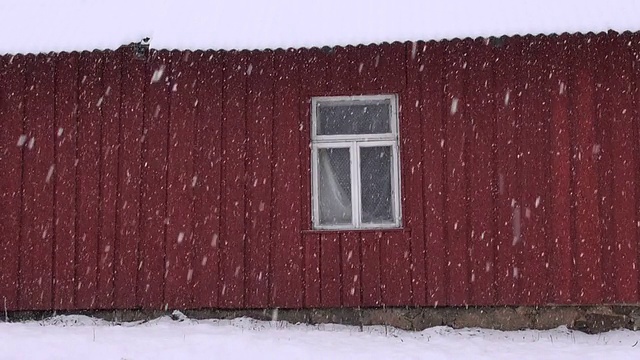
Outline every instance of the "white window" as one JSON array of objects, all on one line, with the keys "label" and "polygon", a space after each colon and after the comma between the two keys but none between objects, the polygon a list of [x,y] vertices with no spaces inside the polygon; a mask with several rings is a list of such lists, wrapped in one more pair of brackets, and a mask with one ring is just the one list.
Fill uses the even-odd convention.
[{"label": "white window", "polygon": [[312,99],[312,179],[313,225],[315,229],[393,228],[401,225],[399,185],[398,124],[397,99],[395,95],[375,95],[377,96],[317,97]]}]

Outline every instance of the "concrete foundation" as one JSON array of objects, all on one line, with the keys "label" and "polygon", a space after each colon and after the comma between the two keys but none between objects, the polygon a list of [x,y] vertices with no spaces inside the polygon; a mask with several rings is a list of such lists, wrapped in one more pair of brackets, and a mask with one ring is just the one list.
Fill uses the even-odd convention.
[{"label": "concrete foundation", "polygon": [[[617,306],[556,306],[534,307],[447,307],[425,308],[343,308],[321,309],[256,309],[252,310],[202,309],[181,310],[187,317],[195,319],[229,319],[244,317],[270,321],[276,320],[294,323],[322,324],[331,323],[360,326],[379,325],[390,326],[406,330],[418,331],[435,326],[450,326],[454,328],[475,327],[504,330],[539,329],[549,329],[564,325],[569,328],[589,333],[598,333],[615,329],[624,328],[633,330],[640,329],[640,305]],[[39,320],[53,315],[70,314],[82,314],[117,322],[123,322],[145,320],[172,314],[172,311],[117,310],[113,311],[30,312],[7,312],[1,319],[5,321]]]}]

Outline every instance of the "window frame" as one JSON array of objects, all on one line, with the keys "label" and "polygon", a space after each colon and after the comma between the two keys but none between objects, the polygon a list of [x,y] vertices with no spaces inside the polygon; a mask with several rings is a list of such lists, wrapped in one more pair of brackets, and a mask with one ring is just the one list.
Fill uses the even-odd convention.
[{"label": "window frame", "polygon": [[[311,222],[313,230],[346,230],[381,229],[396,229],[402,227],[402,212],[400,192],[401,183],[398,100],[397,94],[383,94],[381,95],[330,96],[317,96],[311,98],[311,185],[312,217]],[[351,206],[352,214],[351,224],[333,225],[323,225],[319,224],[320,215],[318,159],[319,148],[348,148],[350,152]],[[391,146],[391,189],[392,197],[391,201],[393,221],[389,223],[362,223],[361,194],[361,178],[360,147]],[[390,106],[389,122],[390,120],[390,132],[381,134],[357,134],[317,135],[318,126],[317,115],[318,105],[325,104],[348,105],[349,103],[356,104],[360,102],[382,101],[389,100]]]}]

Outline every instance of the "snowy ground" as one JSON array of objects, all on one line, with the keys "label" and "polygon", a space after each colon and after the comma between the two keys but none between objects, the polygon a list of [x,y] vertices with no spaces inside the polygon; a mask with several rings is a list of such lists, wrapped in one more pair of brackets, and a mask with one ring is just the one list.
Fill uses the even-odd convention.
[{"label": "snowy ground", "polygon": [[589,335],[560,328],[554,330],[506,332],[476,329],[457,330],[446,327],[438,327],[419,332],[408,332],[382,327],[366,327],[362,330],[357,327],[333,325],[291,325],[286,323],[257,321],[245,318],[234,320],[175,321],[167,317],[144,323],[115,324],[82,316],[59,316],[46,320],[21,323],[0,323],[0,359],[114,359],[118,360],[167,359],[424,359],[625,359],[640,358],[640,332],[622,330],[596,335]]}]

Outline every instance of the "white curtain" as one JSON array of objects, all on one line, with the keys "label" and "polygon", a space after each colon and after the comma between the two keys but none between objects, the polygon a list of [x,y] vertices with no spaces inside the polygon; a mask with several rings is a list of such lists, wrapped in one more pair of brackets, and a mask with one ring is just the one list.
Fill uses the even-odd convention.
[{"label": "white curtain", "polygon": [[[332,154],[331,149],[320,149],[318,158],[319,184],[319,193],[320,223],[323,225],[333,225],[351,223],[351,214],[352,210],[350,189],[345,188],[345,180],[350,180],[350,174],[337,173],[332,162]],[[335,149],[344,151],[348,154],[349,149]],[[336,156],[335,162],[341,160]],[[336,150],[335,155],[339,154]]]}]

